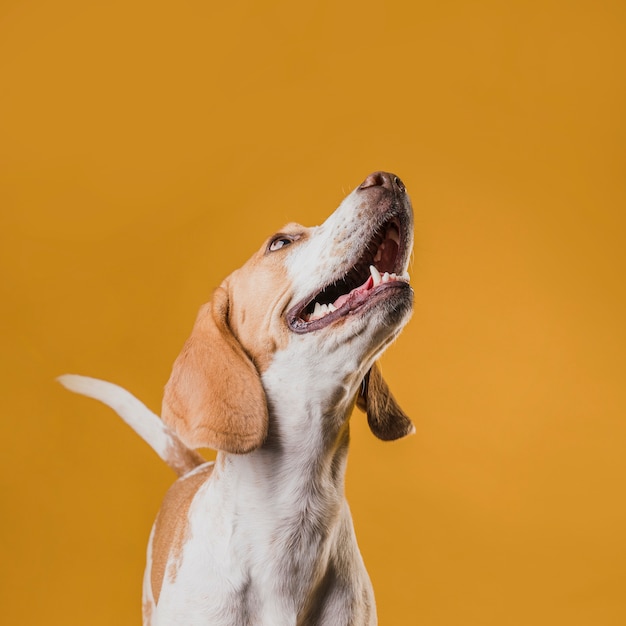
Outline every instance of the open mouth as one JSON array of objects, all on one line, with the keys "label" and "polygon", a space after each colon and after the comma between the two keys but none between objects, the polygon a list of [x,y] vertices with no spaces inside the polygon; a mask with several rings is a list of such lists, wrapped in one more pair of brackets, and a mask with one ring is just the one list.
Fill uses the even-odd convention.
[{"label": "open mouth", "polygon": [[393,217],[382,225],[375,233],[355,264],[346,274],[296,305],[287,315],[288,324],[293,331],[303,333],[320,329],[347,315],[353,314],[368,305],[390,296],[393,291],[409,288],[408,283],[409,277],[404,268],[406,243],[401,223],[397,217]]}]

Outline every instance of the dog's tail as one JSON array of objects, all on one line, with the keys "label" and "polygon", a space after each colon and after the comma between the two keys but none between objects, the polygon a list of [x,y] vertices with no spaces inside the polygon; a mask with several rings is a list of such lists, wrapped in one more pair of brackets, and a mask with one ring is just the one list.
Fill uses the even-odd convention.
[{"label": "dog's tail", "polygon": [[206,461],[200,454],[184,445],[174,432],[162,422],[160,418],[130,393],[121,387],[112,383],[97,379],[78,375],[66,374],[57,379],[63,386],[69,390],[98,400],[115,410],[130,427],[134,429],[180,477]]}]

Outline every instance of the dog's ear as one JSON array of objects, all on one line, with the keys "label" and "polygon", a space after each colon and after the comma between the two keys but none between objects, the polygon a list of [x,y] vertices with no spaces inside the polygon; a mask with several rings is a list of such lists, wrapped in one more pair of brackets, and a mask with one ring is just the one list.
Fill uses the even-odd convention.
[{"label": "dog's ear", "polygon": [[265,394],[257,370],[230,329],[228,318],[229,301],[226,289],[220,287],[215,292],[212,300],[201,308],[190,336],[174,364],[170,378],[165,388],[162,412],[163,421],[174,429],[183,442],[191,448],[207,447],[234,453],[246,453],[260,446],[266,437],[268,425],[268,412]]},{"label": "dog's ear", "polygon": [[411,421],[399,406],[383,378],[378,366],[374,364],[364,378],[357,399],[357,406],[367,414],[368,423],[373,434],[381,440],[388,441],[399,439],[415,432],[415,428]]}]

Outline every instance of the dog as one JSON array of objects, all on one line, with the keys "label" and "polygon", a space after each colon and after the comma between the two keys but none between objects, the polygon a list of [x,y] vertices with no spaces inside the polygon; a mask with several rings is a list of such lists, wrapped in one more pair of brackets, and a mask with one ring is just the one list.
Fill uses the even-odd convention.
[{"label": "dog", "polygon": [[[112,383],[69,374],[59,379],[70,390],[96,398],[114,408],[180,476],[167,493],[150,535],[143,589],[143,626],[254,626],[370,626],[377,623],[373,589],[359,550],[343,488],[349,440],[349,419],[355,404],[364,411],[373,434],[383,440],[395,440],[414,432],[414,426],[393,397],[375,362],[404,326],[412,313],[413,295],[407,271],[413,244],[413,212],[405,187],[396,175],[377,171],[366,178],[321,225],[310,229],[291,222],[271,238],[239,269],[226,278],[200,312],[165,387],[161,419],[128,392]],[[196,449],[212,448],[218,451],[215,463],[206,462]]]}]

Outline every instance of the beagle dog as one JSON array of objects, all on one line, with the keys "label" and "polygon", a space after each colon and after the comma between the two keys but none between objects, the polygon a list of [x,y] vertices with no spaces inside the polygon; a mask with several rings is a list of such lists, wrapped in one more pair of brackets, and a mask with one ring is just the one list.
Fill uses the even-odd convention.
[{"label": "beagle dog", "polygon": [[[377,623],[373,590],[357,544],[344,489],[350,418],[355,403],[366,412],[371,431],[382,440],[394,440],[413,432],[414,427],[393,398],[375,362],[397,336],[411,315],[413,299],[407,269],[413,242],[413,211],[403,183],[393,174],[378,171],[368,176],[321,226],[308,229],[292,222],[267,240],[248,262],[225,279],[201,309],[191,334],[175,363],[164,393],[162,420],[124,389],[107,382],[72,374],[59,379],[70,390],[99,399],[117,411],[180,476],[166,495],[151,532],[143,588],[143,625],[238,626],[373,625]],[[195,449],[207,447],[218,450],[215,463],[206,462]]]}]

